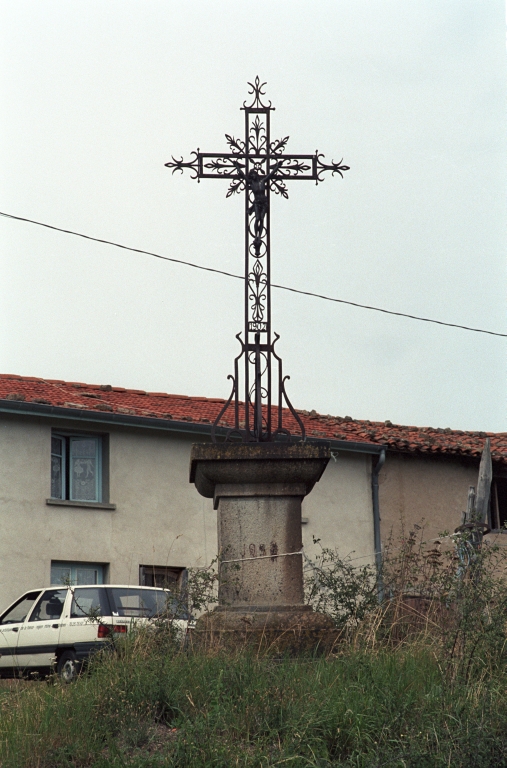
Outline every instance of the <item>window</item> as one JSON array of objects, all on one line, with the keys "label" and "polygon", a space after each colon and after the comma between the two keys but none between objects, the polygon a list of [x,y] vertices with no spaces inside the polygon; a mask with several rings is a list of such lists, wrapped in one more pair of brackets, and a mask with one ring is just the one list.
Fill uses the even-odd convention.
[{"label": "window", "polygon": [[113,616],[147,618],[161,617],[171,615],[175,618],[187,618],[186,609],[180,605],[178,600],[174,600],[166,592],[153,590],[128,587],[113,587],[107,589],[113,612]]},{"label": "window", "polygon": [[102,436],[82,435],[67,435],[53,432],[51,439],[51,498],[71,501],[102,502],[103,498],[102,486],[103,440]]},{"label": "window", "polygon": [[141,565],[139,569],[140,573],[139,582],[141,586],[159,587],[167,589],[175,593],[180,592],[184,586],[186,579],[186,569],[182,568],[175,568],[160,566],[155,566]]},{"label": "window", "polygon": [[65,588],[60,590],[51,590],[45,591],[30,616],[30,622],[37,621],[41,621],[56,620],[60,618],[62,613],[67,593]]},{"label": "window", "polygon": [[35,601],[40,596],[40,591],[29,593],[20,598],[10,610],[5,614],[3,616],[0,622],[2,625],[23,622],[31,609]]},{"label": "window", "polygon": [[70,618],[80,618],[85,616],[92,617],[105,616],[110,615],[110,609],[107,601],[107,597],[104,589],[88,588],[74,589],[70,615]]},{"label": "window", "polygon": [[177,618],[188,618],[188,571],[184,568],[169,567],[165,566],[142,565],[138,568],[140,573],[139,580],[140,586],[151,587],[158,587],[168,590],[171,594],[170,602],[166,608]]},{"label": "window", "polygon": [[493,480],[491,485],[490,508],[490,527],[494,530],[506,530],[507,516],[507,478],[498,477]]},{"label": "window", "polygon": [[81,585],[100,584],[104,583],[104,577],[107,565],[102,564],[98,564],[82,562],[51,561],[51,585]]}]

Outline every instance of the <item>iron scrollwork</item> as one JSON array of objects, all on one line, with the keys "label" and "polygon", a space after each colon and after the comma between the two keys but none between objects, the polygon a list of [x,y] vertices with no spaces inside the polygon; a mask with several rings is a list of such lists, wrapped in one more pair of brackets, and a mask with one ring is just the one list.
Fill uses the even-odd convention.
[{"label": "iron scrollwork", "polygon": [[[244,140],[225,133],[230,152],[212,153],[192,152],[193,158],[187,162],[173,158],[165,165],[174,172],[189,169],[194,179],[209,178],[229,179],[230,183],[225,197],[245,192],[245,290],[244,335],[236,334],[242,348],[234,363],[234,374],[228,377],[232,382],[232,391],[212,426],[212,438],[215,442],[217,426],[227,426],[222,420],[230,407],[234,409],[234,425],[226,430],[225,439],[249,442],[270,442],[294,437],[284,420],[284,409],[288,408],[301,439],[305,439],[304,425],[289,400],[285,385],[289,377],[282,374],[282,361],[273,348],[279,337],[271,328],[270,237],[270,192],[288,198],[287,181],[303,180],[323,181],[323,173],[328,172],[342,176],[350,168],[341,162],[324,163],[324,155],[317,151],[312,155],[286,154],[289,135],[272,141],[270,132],[271,102],[264,103],[266,83],[257,78],[250,85],[251,104],[244,102],[242,108],[245,114],[245,129]],[[240,362],[243,358],[242,388],[244,395],[240,400]],[[279,373],[275,377],[275,365]]]},{"label": "iron scrollwork", "polygon": [[172,175],[177,171],[183,172],[184,169],[187,168],[191,170],[192,174],[191,178],[200,180],[199,177],[199,155],[200,157],[199,149],[196,150],[198,151],[190,153],[195,156],[193,160],[186,162],[184,162],[182,157],[180,160],[175,159],[173,156],[171,161],[165,164],[165,167],[172,169]]},{"label": "iron scrollwork", "polygon": [[320,182],[325,180],[320,176],[327,171],[331,171],[331,175],[339,174],[342,179],[343,177],[343,173],[348,170],[350,170],[349,166],[343,165],[343,158],[336,164],[333,160],[330,165],[323,163],[320,158],[324,158],[324,154],[318,153],[318,149],[315,154],[316,158],[316,164],[317,168],[316,170],[317,176],[316,183]]}]

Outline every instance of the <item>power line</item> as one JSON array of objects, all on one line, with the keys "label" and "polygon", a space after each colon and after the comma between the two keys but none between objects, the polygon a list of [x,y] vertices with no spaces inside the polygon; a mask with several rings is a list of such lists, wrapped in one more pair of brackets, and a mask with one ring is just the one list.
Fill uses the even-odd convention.
[{"label": "power line", "polygon": [[356,307],[379,312],[387,314],[435,324],[455,328],[507,338],[507,334],[447,322],[390,310],[385,309],[368,305],[364,305],[346,300],[339,299],[280,285],[272,284],[272,287],[276,287],[288,291],[323,299],[329,301],[345,304]]},{"label": "power line", "polygon": [[[183,260],[165,256],[152,252],[124,245],[116,242],[98,238],[81,233],[6,213],[0,211],[0,216],[15,220],[29,223],[96,242],[109,245],[133,252],[151,256],[159,259],[234,278],[244,280],[243,276]],[[282,285],[272,283],[272,287],[295,293],[368,310],[438,325],[507,338],[507,334],[433,319],[390,310],[327,296]]]},{"label": "power line", "polygon": [[92,241],[110,245],[133,252],[152,256],[156,258],[192,267],[198,269],[216,273],[243,280],[244,277],[221,270],[166,256],[140,249],[135,248],[107,240],[98,238],[84,234],[25,218],[16,216],[2,212],[0,212],[0,216],[16,220],[30,223],[53,230],[80,237]]}]

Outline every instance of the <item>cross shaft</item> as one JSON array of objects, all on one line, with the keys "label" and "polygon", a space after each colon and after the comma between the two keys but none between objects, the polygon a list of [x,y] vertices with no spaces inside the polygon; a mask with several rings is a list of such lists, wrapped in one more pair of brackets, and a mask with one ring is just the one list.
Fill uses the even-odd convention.
[{"label": "cross shaft", "polygon": [[[272,141],[270,131],[270,113],[275,110],[270,103],[263,104],[264,86],[257,77],[250,85],[253,102],[248,105],[244,101],[245,125],[244,141],[225,134],[230,151],[222,153],[193,152],[193,159],[187,162],[173,158],[165,165],[173,171],[189,168],[193,178],[229,179],[230,183],[226,197],[245,191],[245,297],[244,338],[237,334],[242,350],[234,362],[234,374],[228,377],[233,381],[231,393],[213,425],[212,438],[230,406],[234,407],[234,426],[227,430],[226,439],[240,439],[246,442],[270,442],[280,439],[291,439],[291,431],[283,421],[283,404],[288,407],[299,429],[301,438],[305,440],[305,431],[301,420],[290,402],[285,389],[285,382],[289,377],[282,374],[282,361],[275,351],[274,346],[279,336],[271,331],[270,228],[270,191],[288,199],[286,182],[294,180],[312,180],[317,183],[324,180],[322,174],[327,171],[342,176],[350,168],[341,162],[323,163],[323,154],[285,154],[288,137]],[[272,374],[273,362],[278,366],[276,405],[272,402]],[[240,401],[239,360],[244,357],[244,402]]]}]

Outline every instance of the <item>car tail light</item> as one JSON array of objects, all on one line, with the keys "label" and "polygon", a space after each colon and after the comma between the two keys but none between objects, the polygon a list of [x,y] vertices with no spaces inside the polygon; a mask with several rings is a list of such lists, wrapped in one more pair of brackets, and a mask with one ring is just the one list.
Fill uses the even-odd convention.
[{"label": "car tail light", "polygon": [[108,626],[104,624],[98,624],[98,630],[97,637],[103,639],[109,637],[111,633],[111,631],[115,633],[127,633],[128,627],[125,625],[116,625],[112,627]]}]

